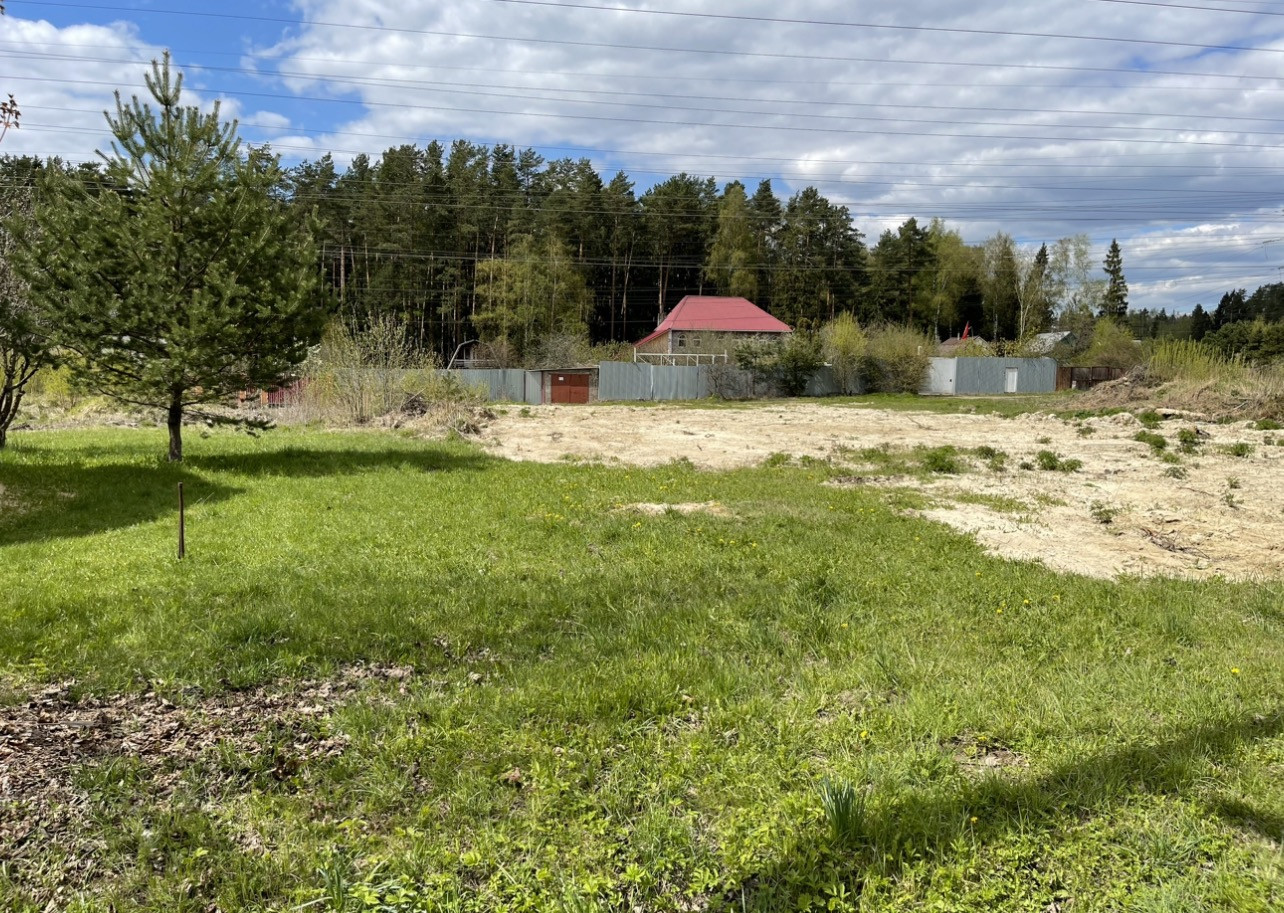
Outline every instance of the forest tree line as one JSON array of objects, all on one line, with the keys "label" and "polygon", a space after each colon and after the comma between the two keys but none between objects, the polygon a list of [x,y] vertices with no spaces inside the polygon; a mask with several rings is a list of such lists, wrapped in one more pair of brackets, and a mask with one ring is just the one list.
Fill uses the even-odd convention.
[{"label": "forest tree line", "polygon": [[[447,358],[460,344],[475,339],[505,341],[517,358],[536,340],[555,334],[583,334],[593,343],[635,341],[648,333],[685,294],[743,295],[792,326],[814,330],[843,312],[866,324],[888,322],[947,338],[970,326],[973,335],[1014,341],[1057,325],[1081,329],[1103,314],[1127,315],[1127,291],[1118,244],[1113,244],[1104,269],[1083,234],[1033,248],[1002,233],[972,245],[938,218],[924,225],[913,217],[868,244],[847,210],[809,186],[782,201],[768,179],[753,188],[680,172],[642,191],[623,171],[604,181],[587,158],[545,161],[535,150],[457,140],[448,147],[438,143],[392,147],[376,160],[360,154],[342,171],[329,155],[285,169],[275,194],[304,221],[314,219],[322,303],[356,323],[393,315],[409,326],[418,346]],[[99,167],[5,157],[0,178],[6,188],[33,187],[48,166],[69,170],[90,186],[107,179]]]},{"label": "forest tree line", "polygon": [[[964,332],[994,340],[1018,340],[1055,327],[1087,337],[1095,320],[1107,315],[1123,322],[1137,338],[1206,338],[1220,349],[1274,356],[1284,354],[1284,304],[1284,285],[1228,292],[1216,308],[1183,315],[1129,309],[1121,252],[1116,241],[1099,261],[1086,234],[1062,238],[1034,248],[1002,232],[973,245],[939,218],[924,224],[912,217],[869,244],[847,210],[809,186],[782,201],[768,179],[753,188],[680,172],[641,192],[623,171],[604,181],[587,158],[546,160],[535,150],[460,141],[389,148],[376,160],[360,154],[342,171],[329,155],[284,170],[275,194],[304,221],[314,220],[321,306],[359,324],[390,315],[407,324],[418,346],[447,359],[460,344],[476,339],[504,342],[515,360],[528,355],[535,341],[554,335],[584,335],[591,343],[632,342],[647,334],[685,294],[742,295],[796,328],[816,329],[845,312],[864,324],[891,323],[945,338]],[[42,170],[58,166],[91,186],[108,179],[100,167],[9,156],[0,160],[0,181],[10,194],[37,188]]]}]

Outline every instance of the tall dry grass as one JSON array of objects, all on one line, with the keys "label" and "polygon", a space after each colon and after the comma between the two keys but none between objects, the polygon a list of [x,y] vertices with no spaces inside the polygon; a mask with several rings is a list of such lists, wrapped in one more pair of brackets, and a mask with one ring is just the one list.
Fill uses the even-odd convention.
[{"label": "tall dry grass", "polygon": [[367,328],[358,330],[339,322],[332,323],[303,367],[301,379],[281,417],[285,421],[348,426],[391,420],[395,424],[418,418],[422,423],[460,430],[471,430],[473,414],[485,404],[483,392],[464,385],[452,375],[441,372],[435,357],[414,347],[404,324],[392,317],[376,318]]},{"label": "tall dry grass", "polygon": [[1094,389],[1088,396],[1097,405],[1127,405],[1144,403],[1203,414],[1212,419],[1284,418],[1284,364],[1250,365],[1241,356],[1227,356],[1202,343],[1190,340],[1162,340],[1154,345],[1142,370],[1121,381]]}]

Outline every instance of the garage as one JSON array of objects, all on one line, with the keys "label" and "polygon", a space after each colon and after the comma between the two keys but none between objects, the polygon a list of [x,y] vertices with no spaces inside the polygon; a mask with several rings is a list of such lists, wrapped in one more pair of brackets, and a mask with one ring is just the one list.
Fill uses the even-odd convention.
[{"label": "garage", "polygon": [[580,404],[587,403],[594,399],[593,392],[595,385],[595,369],[563,369],[545,371],[547,397],[545,401],[555,404]]}]

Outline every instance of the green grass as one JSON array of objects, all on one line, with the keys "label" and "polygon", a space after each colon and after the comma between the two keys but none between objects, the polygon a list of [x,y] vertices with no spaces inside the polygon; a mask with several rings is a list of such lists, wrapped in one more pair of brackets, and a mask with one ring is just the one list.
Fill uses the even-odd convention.
[{"label": "green grass", "polygon": [[[355,661],[412,664],[414,676],[357,692],[317,728],[349,738],[338,756],[283,768],[293,733],[264,724],[276,765],[211,744],[202,766],[163,789],[125,755],[85,762],[75,779],[88,796],[98,875],[58,904],[72,910],[590,910],[1043,910],[1073,898],[1073,910],[1271,910],[1284,902],[1284,677],[1280,586],[1158,580],[1097,581],[988,557],[968,538],[892,510],[879,489],[825,487],[831,467],[806,463],[707,474],[680,463],[650,469],[499,462],[462,443],[432,444],[386,435],[276,432],[257,440],[221,433],[188,442],[186,465],[162,463],[162,432],[18,434],[0,458],[0,668],[13,701],[52,680],[104,695],[156,688],[180,705],[264,682],[324,677]],[[25,865],[0,865],[0,909],[37,910],[61,862],[56,841],[28,846]],[[187,491],[189,559],[175,561],[175,485]],[[638,513],[629,503],[715,503],[724,513]]]}]

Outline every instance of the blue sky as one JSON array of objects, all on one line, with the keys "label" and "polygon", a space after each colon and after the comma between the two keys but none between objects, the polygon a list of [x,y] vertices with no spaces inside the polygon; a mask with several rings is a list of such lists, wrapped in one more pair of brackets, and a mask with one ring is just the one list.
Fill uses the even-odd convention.
[{"label": "blue sky", "polygon": [[269,142],[290,161],[333,153],[341,166],[359,151],[375,156],[388,146],[459,138],[537,147],[548,157],[586,154],[607,177],[622,167],[642,190],[659,176],[684,171],[750,183],[769,176],[782,198],[811,183],[849,210],[869,240],[908,217],[943,218],[974,243],[1002,229],[1028,245],[1087,232],[1100,260],[1112,237],[1121,240],[1133,306],[1188,311],[1197,301],[1213,306],[1224,290],[1279,280],[1284,254],[1279,175],[1284,169],[1284,87],[1275,76],[1284,60],[1284,10],[1258,2],[1141,3],[1124,0],[1067,0],[1058,4],[962,4],[954,0],[906,0],[874,9],[837,0],[813,0],[787,5],[761,0],[463,0],[423,4],[389,0],[272,0],[195,4],[172,0],[88,0],[80,5],[11,0],[0,24],[0,88],[14,92],[25,112],[22,128],[5,138],[4,151],[89,159],[107,142],[101,111],[112,105],[112,91],[141,92],[145,62],[170,47],[198,104],[220,98],[248,141]]}]

